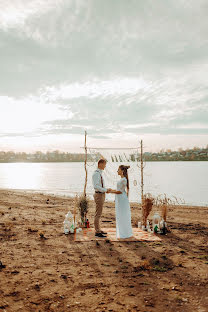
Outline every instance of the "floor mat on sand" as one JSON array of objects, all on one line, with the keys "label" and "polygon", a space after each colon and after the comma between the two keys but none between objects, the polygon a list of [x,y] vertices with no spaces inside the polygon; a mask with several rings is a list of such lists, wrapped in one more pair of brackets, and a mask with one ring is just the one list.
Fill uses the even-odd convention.
[{"label": "floor mat on sand", "polygon": [[[107,239],[110,241],[121,241],[116,238],[116,228],[103,228],[104,231],[107,232],[106,237],[104,238],[97,237],[95,236],[95,232],[93,228],[88,228],[90,229],[83,229],[81,232],[74,234],[74,240],[78,242],[87,241],[101,240],[105,240]],[[161,239],[157,236],[154,234],[147,232],[140,230],[142,229],[137,228],[133,228],[133,235],[134,237],[130,239],[125,239],[125,241],[161,241]]]}]

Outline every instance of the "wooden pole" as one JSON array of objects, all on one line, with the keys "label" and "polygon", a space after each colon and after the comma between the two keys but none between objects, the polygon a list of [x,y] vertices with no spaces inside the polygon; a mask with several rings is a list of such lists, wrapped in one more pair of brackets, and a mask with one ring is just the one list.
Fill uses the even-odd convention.
[{"label": "wooden pole", "polygon": [[74,226],[76,221],[76,216],[77,202],[77,194],[75,198],[74,209],[74,214],[73,212],[74,220]]},{"label": "wooden pole", "polygon": [[77,202],[77,196],[75,197],[74,208],[73,214],[74,228],[74,242],[76,239],[76,231],[77,229],[75,225],[76,220],[76,216]]},{"label": "wooden pole", "polygon": [[86,193],[87,181],[87,148],[86,141],[87,133],[85,130],[85,147],[84,145],[85,151],[85,165],[84,163],[85,171],[85,175],[86,173],[85,178],[84,193],[85,198],[86,197]]},{"label": "wooden pole", "polygon": [[143,206],[143,196],[144,198],[143,193],[143,185],[144,187],[143,180],[143,167],[144,169],[143,164],[143,142],[142,139],[140,144],[141,148],[141,203]]}]

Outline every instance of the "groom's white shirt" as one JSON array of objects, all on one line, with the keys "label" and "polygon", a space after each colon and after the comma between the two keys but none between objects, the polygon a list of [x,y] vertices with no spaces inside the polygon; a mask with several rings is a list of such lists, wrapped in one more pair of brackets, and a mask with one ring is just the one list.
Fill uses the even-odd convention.
[{"label": "groom's white shirt", "polygon": [[96,191],[104,193],[108,191],[107,190],[105,187],[105,183],[103,177],[102,178],[103,182],[103,186],[102,188],[101,178],[102,174],[102,170],[98,168],[94,171],[92,178],[93,186],[95,190]]}]

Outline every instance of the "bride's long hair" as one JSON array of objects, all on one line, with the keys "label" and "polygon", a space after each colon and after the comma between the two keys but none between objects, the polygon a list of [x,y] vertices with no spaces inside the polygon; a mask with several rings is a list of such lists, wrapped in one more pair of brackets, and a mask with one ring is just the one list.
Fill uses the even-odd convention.
[{"label": "bride's long hair", "polygon": [[122,171],[124,176],[127,180],[127,196],[129,193],[129,183],[128,174],[128,170],[130,167],[131,166],[120,165],[119,167]]}]

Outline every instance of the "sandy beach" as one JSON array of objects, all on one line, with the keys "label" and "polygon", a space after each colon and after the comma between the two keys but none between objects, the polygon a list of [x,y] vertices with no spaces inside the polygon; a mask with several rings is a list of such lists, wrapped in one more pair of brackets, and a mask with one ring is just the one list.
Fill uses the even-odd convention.
[{"label": "sandy beach", "polygon": [[[173,311],[182,312],[191,311],[206,312],[208,304],[207,284],[208,260],[208,248],[207,244],[208,230],[208,207],[173,206],[169,208],[167,220],[171,232],[161,238],[161,242],[111,242],[105,239],[101,241],[75,242],[73,235],[64,235],[63,230],[64,215],[69,211],[73,212],[74,202],[72,198],[20,191],[0,190],[0,311],[12,312],[17,311],[100,311],[119,311],[166,312]],[[102,220],[102,228],[115,227],[115,220],[114,203],[105,202]],[[135,228],[141,217],[141,207],[137,204],[131,204],[132,218],[132,224]],[[90,225],[93,225],[94,203],[90,201],[90,207],[88,216]],[[155,211],[153,208],[150,218]]]}]

